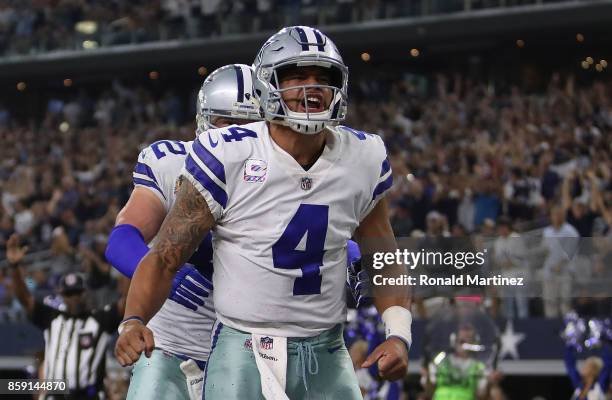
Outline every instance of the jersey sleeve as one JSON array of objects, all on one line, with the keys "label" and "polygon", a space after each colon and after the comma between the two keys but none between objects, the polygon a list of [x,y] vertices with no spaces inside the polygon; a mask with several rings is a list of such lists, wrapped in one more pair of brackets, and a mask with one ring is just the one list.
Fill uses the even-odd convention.
[{"label": "jersey sleeve", "polygon": [[134,168],[133,175],[133,183],[135,187],[142,187],[148,189],[157,196],[164,206],[167,212],[169,209],[169,201],[163,190],[169,183],[165,182],[166,178],[161,165],[153,150],[151,145],[142,150],[139,155],[138,160]]},{"label": "jersey sleeve", "polygon": [[193,143],[193,145],[187,157],[181,174],[189,181],[193,184],[206,201],[215,220],[219,220],[222,216],[228,204],[227,184],[224,157],[224,142],[220,138],[219,132],[214,130],[203,132]]},{"label": "jersey sleeve", "polygon": [[360,221],[362,221],[372,210],[391,188],[393,183],[393,178],[391,166],[386,150],[385,146],[381,138],[373,135],[374,136],[375,144],[373,161],[374,165],[370,167],[372,169],[372,173],[376,173],[376,176],[371,179],[374,184],[370,196],[367,200],[367,205],[360,215]]}]

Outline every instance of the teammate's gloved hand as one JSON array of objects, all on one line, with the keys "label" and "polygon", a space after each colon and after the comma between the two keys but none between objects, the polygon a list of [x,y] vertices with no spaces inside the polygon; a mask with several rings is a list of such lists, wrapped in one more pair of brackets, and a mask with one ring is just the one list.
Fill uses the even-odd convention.
[{"label": "teammate's gloved hand", "polygon": [[168,298],[196,312],[198,306],[204,306],[204,299],[208,297],[213,287],[211,282],[206,278],[191,264],[186,263],[181,268],[175,276],[170,294]]},{"label": "teammate's gloved hand", "polygon": [[378,369],[380,377],[387,380],[395,380],[403,378],[406,375],[408,367],[408,349],[405,343],[400,339],[396,337],[390,337],[374,349],[361,366],[363,368],[368,368],[378,361]]},{"label": "teammate's gloved hand", "polygon": [[120,364],[125,367],[133,364],[139,360],[140,356],[144,351],[146,357],[150,357],[155,345],[154,340],[153,332],[141,322],[136,320],[132,320],[123,323],[124,326],[117,340],[115,348],[115,355]]},{"label": "teammate's gloved hand", "polygon": [[356,308],[360,307],[367,295],[367,292],[369,280],[366,271],[361,269],[361,254],[358,245],[354,241],[350,240],[347,243],[347,286],[350,290],[353,297],[356,303]]}]

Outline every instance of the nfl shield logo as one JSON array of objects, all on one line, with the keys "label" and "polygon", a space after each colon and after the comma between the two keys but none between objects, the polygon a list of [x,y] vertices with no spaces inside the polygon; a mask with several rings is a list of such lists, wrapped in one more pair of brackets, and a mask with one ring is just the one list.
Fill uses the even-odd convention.
[{"label": "nfl shield logo", "polygon": [[273,348],[273,339],[269,337],[262,337],[260,341],[260,347],[263,349],[268,350],[272,350]]},{"label": "nfl shield logo", "polygon": [[301,188],[306,191],[311,189],[312,185],[312,179],[308,177],[303,177],[301,180]]}]

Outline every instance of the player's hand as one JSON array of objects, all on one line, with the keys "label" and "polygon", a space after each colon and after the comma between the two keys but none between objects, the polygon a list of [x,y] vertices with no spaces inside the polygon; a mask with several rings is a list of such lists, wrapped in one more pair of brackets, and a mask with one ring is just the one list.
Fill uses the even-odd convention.
[{"label": "player's hand", "polygon": [[12,234],[6,244],[6,256],[8,263],[14,265],[20,263],[24,257],[27,252],[28,248],[27,246],[20,247],[19,242],[19,238],[17,234]]},{"label": "player's hand", "polygon": [[174,301],[196,312],[198,306],[203,306],[205,299],[210,296],[210,292],[213,288],[212,283],[206,278],[191,264],[185,264],[177,273],[174,279],[169,299]]},{"label": "player's hand", "polygon": [[146,357],[150,357],[155,345],[154,341],[153,332],[141,322],[136,320],[124,322],[125,325],[121,334],[117,340],[115,348],[115,355],[120,364],[125,367],[136,363],[144,351]]},{"label": "player's hand", "polygon": [[408,366],[408,353],[406,345],[401,339],[395,337],[391,337],[376,347],[361,366],[363,368],[368,368],[377,362],[380,377],[387,380],[395,380],[403,378],[406,375]]}]

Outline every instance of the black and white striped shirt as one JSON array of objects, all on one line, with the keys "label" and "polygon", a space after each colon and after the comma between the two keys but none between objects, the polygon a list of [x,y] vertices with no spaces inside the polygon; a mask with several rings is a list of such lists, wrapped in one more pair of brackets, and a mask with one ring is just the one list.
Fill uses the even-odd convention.
[{"label": "black and white striped shirt", "polygon": [[32,322],[44,331],[45,349],[44,375],[46,379],[58,379],[65,380],[69,391],[81,391],[94,388],[102,389],[105,372],[105,353],[111,337],[121,319],[116,305],[110,305],[101,310],[88,311],[80,315],[70,315],[40,302],[36,302],[34,308],[32,316]]}]

